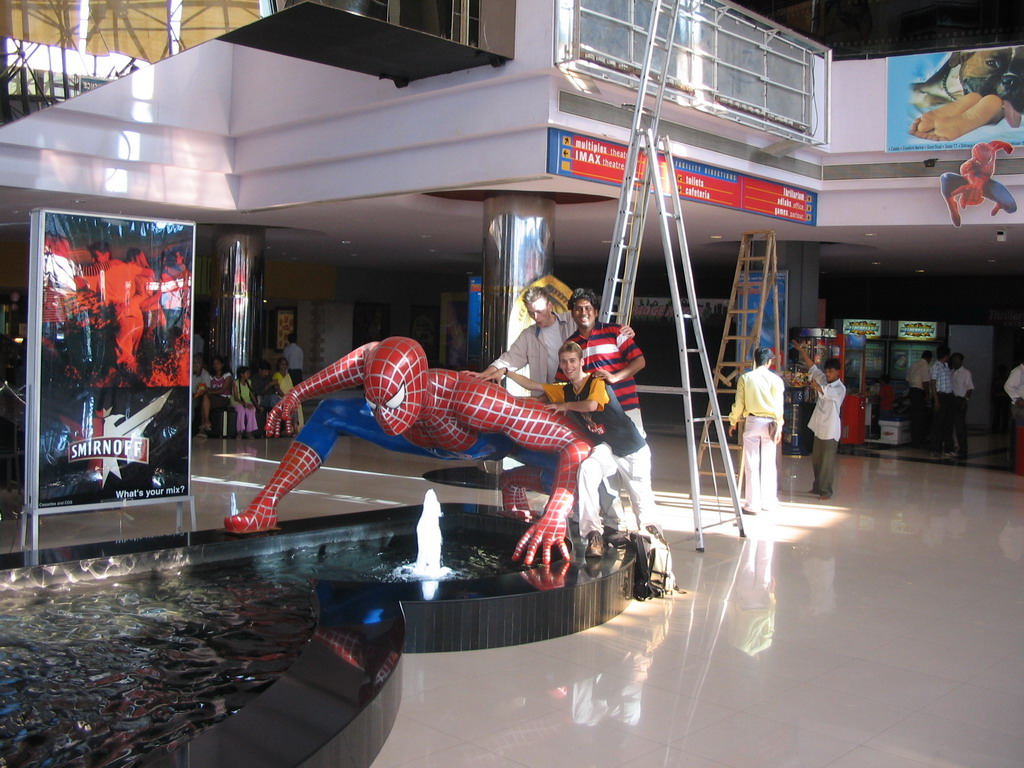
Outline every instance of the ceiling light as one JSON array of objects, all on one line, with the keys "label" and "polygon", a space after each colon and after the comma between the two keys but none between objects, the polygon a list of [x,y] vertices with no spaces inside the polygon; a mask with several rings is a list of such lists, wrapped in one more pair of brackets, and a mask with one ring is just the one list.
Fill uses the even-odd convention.
[{"label": "ceiling light", "polygon": [[916,273],[924,273],[925,271],[925,269],[921,268],[915,270]]},{"label": "ceiling light", "polygon": [[879,261],[872,261],[871,264],[874,265],[879,265],[882,263]]},{"label": "ceiling light", "polygon": [[870,232],[872,233],[864,233],[864,236],[867,237],[872,237],[877,236],[877,233],[876,233]]},{"label": "ceiling light", "polygon": [[709,235],[709,238],[712,239],[721,239],[724,237],[721,235]]}]

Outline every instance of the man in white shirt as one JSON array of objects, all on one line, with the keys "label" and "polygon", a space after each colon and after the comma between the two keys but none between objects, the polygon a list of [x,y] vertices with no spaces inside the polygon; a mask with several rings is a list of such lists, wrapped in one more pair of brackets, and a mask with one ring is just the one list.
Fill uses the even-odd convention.
[{"label": "man in white shirt", "polygon": [[507,351],[481,372],[471,374],[477,378],[494,379],[496,373],[505,369],[516,371],[527,367],[526,377],[534,381],[545,383],[553,382],[558,371],[558,350],[564,341],[577,330],[570,311],[557,313],[553,310],[548,289],[543,286],[536,286],[527,290],[523,297],[529,315],[535,323],[523,330]]},{"label": "man in white shirt", "polygon": [[833,494],[834,468],[841,432],[841,406],[846,394],[846,387],[840,379],[841,364],[838,358],[831,358],[825,361],[822,369],[818,368],[803,347],[794,341],[792,346],[799,354],[809,373],[811,388],[819,394],[814,411],[809,421],[809,427],[814,435],[812,454],[812,465],[814,476],[814,484],[810,492],[821,500],[829,500]]},{"label": "man in white shirt", "polygon": [[910,388],[908,394],[910,406],[911,429],[912,445],[919,448],[927,447],[929,428],[927,405],[927,387],[930,380],[930,369],[933,355],[931,351],[925,351],[917,361],[911,365],[907,375],[908,384]]},{"label": "man in white shirt", "polygon": [[1024,419],[1024,362],[1012,369],[1004,384],[1004,390],[1011,400],[1011,418],[1014,420],[1020,420]]},{"label": "man in white shirt", "polygon": [[962,459],[966,458],[968,442],[967,438],[966,417],[970,398],[974,389],[974,385],[971,372],[963,366],[964,355],[958,351],[950,356],[950,366],[952,370],[953,414],[954,439],[956,447],[956,457]]},{"label": "man in white shirt", "polygon": [[1004,390],[1010,399],[1010,449],[1009,453],[1011,469],[1015,466],[1017,451],[1016,440],[1016,424],[1024,419],[1024,361],[1012,369],[1004,384]]},{"label": "man in white shirt", "polygon": [[953,404],[952,372],[949,366],[950,348],[944,345],[937,349],[936,358],[930,369],[930,379],[928,389],[933,405],[931,437],[931,457],[940,458],[944,454],[948,459],[956,455],[953,449]]},{"label": "man in white shirt", "polygon": [[304,365],[304,354],[302,349],[297,343],[297,334],[294,332],[288,335],[288,343],[282,351],[282,356],[288,361],[288,371],[293,383],[291,384],[296,385],[302,381],[302,372]]}]

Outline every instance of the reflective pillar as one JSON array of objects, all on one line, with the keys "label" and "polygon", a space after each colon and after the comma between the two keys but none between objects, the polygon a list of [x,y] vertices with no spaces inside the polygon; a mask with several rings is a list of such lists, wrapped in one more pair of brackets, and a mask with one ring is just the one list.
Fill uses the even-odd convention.
[{"label": "reflective pillar", "polygon": [[547,196],[524,193],[497,193],[484,201],[484,241],[483,310],[481,365],[485,366],[505,351],[522,329],[511,322],[518,309],[516,303],[525,287],[537,279],[552,272],[553,260],[555,201]]},{"label": "reflective pillar", "polygon": [[251,366],[254,360],[258,360],[261,347],[258,335],[263,296],[264,254],[264,229],[260,227],[223,226],[214,230],[214,274],[211,282],[212,296],[211,324],[209,346],[211,353],[225,356],[233,372],[240,365]]}]

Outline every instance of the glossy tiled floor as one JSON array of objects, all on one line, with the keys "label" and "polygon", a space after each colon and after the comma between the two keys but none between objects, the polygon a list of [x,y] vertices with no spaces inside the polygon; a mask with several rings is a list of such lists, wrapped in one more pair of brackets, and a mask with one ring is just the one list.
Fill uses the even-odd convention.
[{"label": "glossy tiled floor", "polygon": [[[938,464],[919,451],[889,449],[839,457],[836,496],[827,504],[804,494],[812,482],[809,459],[783,458],[780,468],[783,507],[775,518],[749,518],[746,540],[729,523],[706,529],[706,552],[694,552],[683,443],[678,438],[654,435],[655,488],[664,511],[682,595],[636,604],[607,625],[560,639],[500,650],[405,656],[404,698],[395,729],[373,766],[503,766],[509,768],[661,766],[756,768],[887,768],[1024,766],[1024,478],[992,466],[1005,461],[1005,446],[979,434],[967,464]],[[393,454],[344,437],[327,466],[284,501],[283,514],[296,517],[418,502],[429,485],[419,475],[442,464]],[[193,471],[200,527],[216,527],[234,492],[241,507],[269,475],[287,442],[209,441],[196,446]],[[56,516],[43,519],[41,545],[140,536],[173,529],[173,509],[135,506],[125,511]],[[440,500],[495,502],[493,493],[435,485]],[[6,549],[13,534],[12,520],[0,527]]]}]

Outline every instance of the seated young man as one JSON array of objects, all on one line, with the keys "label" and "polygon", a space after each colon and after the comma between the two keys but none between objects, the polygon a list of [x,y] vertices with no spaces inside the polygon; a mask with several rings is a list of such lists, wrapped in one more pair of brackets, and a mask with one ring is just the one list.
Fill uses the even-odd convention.
[{"label": "seated young man", "polygon": [[532,392],[543,392],[549,400],[548,409],[568,414],[590,435],[595,444],[590,456],[581,463],[577,496],[580,519],[580,532],[586,543],[586,557],[602,557],[605,547],[599,501],[599,488],[604,479],[618,472],[622,476],[640,527],[663,540],[651,483],[651,451],[633,422],[625,413],[605,381],[583,371],[582,348],[574,342],[566,342],[559,348],[559,368],[569,381],[550,384],[539,383],[508,370],[505,375]]}]

